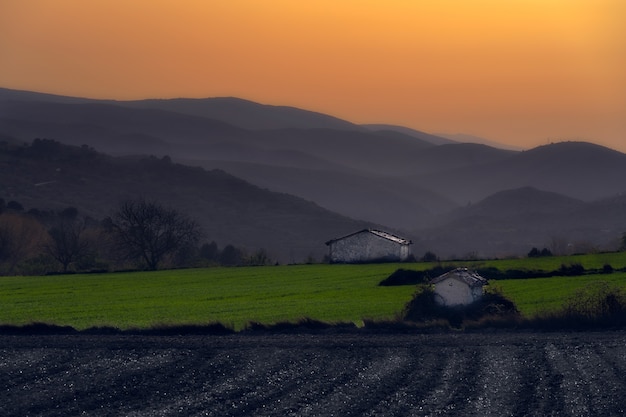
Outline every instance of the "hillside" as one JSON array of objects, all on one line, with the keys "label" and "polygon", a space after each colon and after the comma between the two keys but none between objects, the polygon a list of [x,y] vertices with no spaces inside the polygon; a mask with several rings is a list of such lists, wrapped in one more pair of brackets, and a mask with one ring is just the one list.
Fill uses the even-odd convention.
[{"label": "hillside", "polygon": [[328,115],[288,106],[277,106],[262,104],[234,97],[217,97],[204,99],[184,99],[186,98],[156,100],[152,99],[123,102],[116,102],[127,107],[164,110],[223,121],[234,126],[252,130],[266,130],[288,128],[300,128],[304,129],[317,128],[344,130],[361,130],[357,125]]},{"label": "hillside", "polygon": [[[626,154],[621,153],[598,145],[584,142],[563,142],[543,146],[522,152],[511,152],[507,157],[487,161],[483,159],[466,165],[410,177],[412,181],[428,185],[432,190],[447,190],[445,195],[462,205],[472,202],[476,202],[494,193],[505,190],[523,187],[531,187],[561,194],[574,198],[589,201],[608,197],[626,191]],[[456,156],[462,158],[463,152],[455,152]]]},{"label": "hillside", "polygon": [[[51,138],[63,143],[91,147],[108,154],[135,158],[139,155],[155,155],[151,160],[160,160],[167,155],[172,161],[211,170],[220,169],[258,187],[292,195],[347,218],[395,229],[415,242],[415,254],[431,249],[443,256],[476,252],[487,256],[496,255],[526,254],[531,246],[547,246],[551,242],[566,241],[570,248],[587,245],[610,247],[625,227],[617,201],[626,190],[626,155],[591,143],[577,142],[556,143],[521,152],[472,143],[454,143],[432,134],[390,125],[358,125],[318,113],[282,106],[269,106],[234,98],[121,101],[93,100],[0,89],[0,140],[9,143],[30,142],[35,138]],[[186,196],[182,185],[155,190],[194,209],[201,206],[197,196]],[[276,240],[281,239],[256,224],[251,226],[253,238],[241,231],[238,242],[250,241],[256,246],[263,246],[264,232]],[[290,202],[279,209],[285,223],[293,216]],[[85,189],[86,201],[79,203],[94,210],[105,202],[91,203],[89,191]],[[109,198],[117,198],[112,186]],[[50,193],[51,204],[59,196]],[[233,212],[243,212],[242,203]],[[227,235],[214,230],[222,240]],[[232,228],[228,236],[237,235]]]},{"label": "hillside", "polygon": [[10,101],[0,101],[0,132],[27,142],[37,137],[50,137],[65,143],[77,145],[87,144],[103,152],[119,154],[154,154],[161,157],[167,154],[174,158],[192,157],[210,159],[230,159],[232,154],[218,152],[226,144],[244,149],[266,151],[258,156],[267,158],[254,161],[274,165],[289,163],[288,159],[279,157],[286,151],[301,153],[342,166],[347,170],[359,170],[380,175],[399,175],[412,173],[413,162],[412,157],[425,148],[435,146],[427,142],[395,132],[388,133],[322,128],[287,128],[253,131],[234,126],[219,120],[151,108],[129,108],[120,104],[98,103],[69,103]]},{"label": "hillside", "polygon": [[508,190],[498,192],[486,198],[475,204],[462,208],[456,210],[450,214],[450,217],[457,217],[482,216],[492,218],[516,216],[517,215],[535,215],[553,213],[567,215],[580,209],[585,205],[583,201],[564,196],[556,193],[543,191],[530,187],[524,187],[516,189]]},{"label": "hillside", "polygon": [[365,124],[361,126],[373,131],[384,132],[395,132],[410,136],[426,141],[435,145],[453,144],[459,142],[443,137],[434,135],[424,132],[402,126],[386,124]]},{"label": "hillside", "polygon": [[237,127],[254,130],[290,128],[318,128],[356,130],[368,130],[346,121],[329,115],[288,106],[280,106],[261,104],[252,101],[234,97],[218,97],[198,99],[181,98],[171,99],[150,99],[126,101],[89,99],[90,98],[71,97],[35,92],[0,88],[0,102],[41,102],[67,104],[106,104],[138,109],[154,109],[221,121]]},{"label": "hillside", "polygon": [[302,195],[302,190],[306,190],[306,198],[332,211],[348,215],[352,218],[367,220],[383,224],[388,227],[402,229],[408,226],[421,227],[430,224],[439,213],[444,213],[458,206],[454,202],[428,189],[413,183],[385,177],[369,177],[355,173],[328,170],[302,163],[301,167],[291,166],[275,166],[235,161],[211,161],[183,160],[185,164],[202,166],[208,169],[220,169],[263,187],[279,192],[295,195]]},{"label": "hillside", "polygon": [[473,204],[455,210],[438,218],[436,223],[427,228],[415,231],[415,252],[419,253],[428,250],[448,256],[492,256],[505,257],[511,255],[524,255],[533,247],[547,247],[556,254],[582,253],[599,250],[615,250],[619,245],[618,240],[626,230],[626,195],[617,195],[611,198],[590,202],[586,202],[565,196],[528,187],[499,192]]},{"label": "hillside", "polygon": [[122,200],[139,196],[160,201],[185,213],[197,220],[204,228],[206,240],[215,240],[221,247],[230,243],[253,250],[264,248],[274,257],[284,262],[302,261],[310,255],[320,259],[327,252],[324,242],[331,238],[352,232],[369,225],[333,213],[314,204],[289,195],[267,191],[221,171],[209,171],[173,163],[168,158],[142,157],[110,157],[86,147],[79,148],[61,145],[53,141],[39,140],[29,147],[4,146],[0,151],[0,195],[5,201],[16,200],[27,209],[59,210],[71,206],[77,207],[81,213],[100,219],[110,214]]},{"label": "hillside", "polygon": [[[402,133],[387,131],[371,131],[331,117],[296,109],[277,106],[265,106],[239,99],[167,100],[146,100],[134,102],[115,102],[62,97],[0,89],[0,132],[6,137],[29,142],[36,137],[44,137],[79,146],[85,144],[112,155],[169,155],[173,160],[204,167],[224,169],[256,185],[280,192],[287,192],[347,216],[396,227],[400,227],[412,218],[419,218],[421,223],[441,209],[449,209],[455,206],[449,199],[423,187],[385,178],[415,173],[415,159],[422,150],[434,147],[432,143]],[[276,123],[257,130],[248,129],[247,117],[253,120],[272,120]],[[389,183],[399,184],[398,190],[390,190]],[[227,121],[212,119],[206,116],[223,117]],[[234,113],[230,112],[233,106],[240,110]],[[237,122],[237,127],[226,122]]]}]

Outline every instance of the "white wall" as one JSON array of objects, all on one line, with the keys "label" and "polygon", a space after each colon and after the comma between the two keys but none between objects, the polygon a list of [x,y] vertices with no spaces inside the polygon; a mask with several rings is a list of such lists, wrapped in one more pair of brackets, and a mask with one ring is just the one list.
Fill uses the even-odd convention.
[{"label": "white wall", "polygon": [[473,292],[469,285],[463,282],[453,278],[448,278],[435,284],[435,289],[436,299],[438,303],[449,306],[464,305],[472,303],[482,295],[482,288],[475,288]]},{"label": "white wall", "polygon": [[332,262],[360,262],[381,259],[391,259],[404,260],[408,255],[408,246],[397,243],[373,234],[369,232],[362,232],[330,243],[330,254]]}]

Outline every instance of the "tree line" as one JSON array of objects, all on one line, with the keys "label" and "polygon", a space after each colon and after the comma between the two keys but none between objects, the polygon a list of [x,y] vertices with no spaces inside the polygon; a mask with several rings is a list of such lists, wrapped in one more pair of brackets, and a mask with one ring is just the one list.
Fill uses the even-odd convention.
[{"label": "tree line", "polygon": [[199,224],[185,214],[157,202],[141,198],[122,202],[108,218],[97,220],[80,214],[77,208],[70,207],[57,211],[33,209],[26,211],[19,202],[0,199],[0,275],[38,275],[52,273],[85,272],[142,269],[152,270],[167,268],[218,266],[266,265],[274,263],[262,248],[249,255],[245,249],[229,244],[220,250],[216,242],[207,242]]}]

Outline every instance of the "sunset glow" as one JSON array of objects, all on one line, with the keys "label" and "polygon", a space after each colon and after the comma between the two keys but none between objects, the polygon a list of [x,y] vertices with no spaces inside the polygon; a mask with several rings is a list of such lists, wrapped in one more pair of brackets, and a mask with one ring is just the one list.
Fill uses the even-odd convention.
[{"label": "sunset glow", "polygon": [[269,104],[290,105],[326,113],[358,123],[387,123],[403,125],[428,132],[469,133],[516,146],[529,147],[560,140],[588,140],[626,152],[626,24],[626,2],[619,0],[441,0],[437,1],[391,0],[300,1],[286,0],[179,1],[155,0],[3,0],[0,6],[0,87],[96,98],[132,99],[149,98],[235,96]]}]

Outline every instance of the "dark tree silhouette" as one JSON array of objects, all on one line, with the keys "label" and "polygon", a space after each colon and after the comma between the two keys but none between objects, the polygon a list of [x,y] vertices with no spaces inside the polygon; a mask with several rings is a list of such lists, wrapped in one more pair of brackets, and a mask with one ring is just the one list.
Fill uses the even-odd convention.
[{"label": "dark tree silhouette", "polygon": [[552,256],[552,254],[550,250],[544,247],[541,251],[540,254],[540,256],[545,257]]},{"label": "dark tree silhouette", "polygon": [[540,253],[539,249],[535,247],[533,247],[529,252],[527,255],[527,257],[537,257],[541,256]]},{"label": "dark tree silhouette", "polygon": [[244,262],[244,255],[242,251],[234,246],[230,244],[223,249],[220,255],[220,264],[226,266],[241,266]]},{"label": "dark tree silhouette", "polygon": [[10,210],[18,212],[22,212],[24,209],[21,203],[12,200],[7,203],[6,208]]},{"label": "dark tree silhouette", "polygon": [[541,251],[536,247],[533,247],[529,253],[528,252],[527,257],[531,258],[534,257],[543,257],[552,256],[552,254],[550,250],[544,247]]},{"label": "dark tree silhouette", "polygon": [[89,245],[84,236],[84,232],[86,228],[85,221],[77,218],[77,210],[74,208],[68,208],[61,213],[54,227],[50,228],[48,232],[50,239],[44,246],[44,251],[51,256],[62,265],[63,272],[67,272],[69,265],[75,262],[83,256],[87,254],[89,250]]},{"label": "dark tree silhouette", "polygon": [[126,201],[122,203],[112,218],[109,224],[120,248],[129,259],[141,259],[150,270],[156,270],[165,257],[190,244],[195,244],[200,236],[200,229],[197,223],[186,216],[173,209],[164,207],[157,202],[140,199]]},{"label": "dark tree silhouette", "polygon": [[29,257],[33,255],[41,248],[41,244],[45,236],[45,230],[41,224],[33,218],[19,213],[9,212],[0,215],[0,269],[5,270],[9,273],[13,273],[18,264]]},{"label": "dark tree silhouette", "polygon": [[427,251],[422,258],[422,261],[425,262],[436,262],[439,260],[438,256],[434,253],[430,251]]},{"label": "dark tree silhouette", "polygon": [[260,266],[269,265],[273,263],[266,250],[262,248],[259,249],[252,255],[247,259],[247,264],[253,266]]},{"label": "dark tree silhouette", "polygon": [[212,241],[210,244],[208,243],[203,244],[200,249],[200,256],[205,259],[211,261],[218,261],[220,253],[218,246],[216,242]]}]

